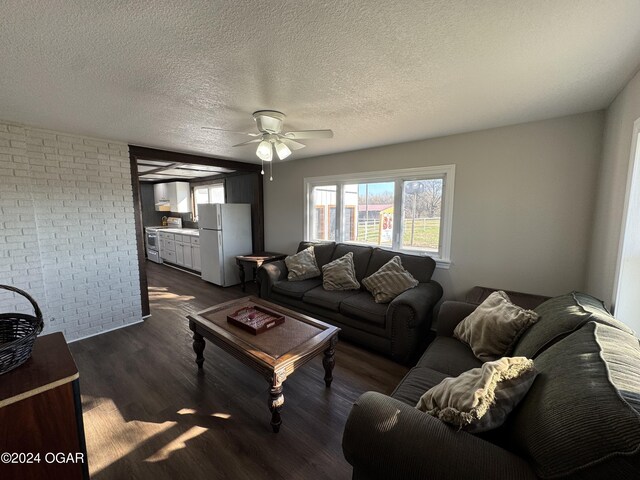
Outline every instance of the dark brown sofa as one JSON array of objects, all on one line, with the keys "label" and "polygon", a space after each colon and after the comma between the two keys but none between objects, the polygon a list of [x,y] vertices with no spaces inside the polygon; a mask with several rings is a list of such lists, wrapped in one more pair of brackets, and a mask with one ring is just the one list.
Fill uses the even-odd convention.
[{"label": "dark brown sofa", "polygon": [[443,302],[438,316],[437,335],[418,363],[405,377],[390,396],[372,392],[365,393],[356,401],[345,426],[343,441],[344,456],[353,467],[353,479],[502,479],[506,480],[548,478],[589,479],[640,479],[640,348],[638,339],[628,327],[611,317],[601,302],[587,295],[573,293],[551,299],[535,308],[541,319],[526,331],[518,342],[512,355],[533,358],[539,373],[526,397],[509,416],[506,424],[493,431],[475,435],[460,431],[413,407],[422,394],[445,378],[482,365],[468,346],[453,338],[454,327],[477,306],[462,302]]},{"label": "dark brown sofa", "polygon": [[327,263],[344,255],[348,252],[352,252],[358,282],[375,272],[395,255],[400,255],[404,267],[420,282],[418,286],[403,293],[387,304],[376,304],[367,289],[344,291],[328,291],[323,289],[321,277],[300,281],[288,282],[286,265],[284,260],[265,264],[257,271],[257,281],[261,298],[289,307],[340,327],[341,337],[392,357],[396,361],[404,363],[414,360],[419,347],[428,336],[432,321],[433,308],[442,296],[442,287],[430,278],[436,266],[431,257],[398,253],[378,248],[346,244],[300,242],[298,252],[313,244],[317,263],[320,268]]}]

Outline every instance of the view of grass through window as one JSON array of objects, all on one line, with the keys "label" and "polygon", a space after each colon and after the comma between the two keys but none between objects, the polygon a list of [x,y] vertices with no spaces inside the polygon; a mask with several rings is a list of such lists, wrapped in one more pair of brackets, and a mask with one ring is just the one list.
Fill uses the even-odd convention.
[{"label": "view of grass through window", "polygon": [[358,174],[304,179],[307,193],[305,221],[305,240],[345,242],[381,247],[393,250],[426,254],[443,262],[449,262],[451,211],[455,170],[453,165],[381,172],[368,178],[364,174],[360,179]]},{"label": "view of grass through window", "polygon": [[443,184],[443,179],[428,179],[430,180],[403,181],[403,209],[402,248],[409,249],[417,249],[438,252],[440,240],[441,215]]},{"label": "view of grass through window", "polygon": [[[399,247],[403,249],[438,252],[440,243],[442,195],[443,191],[443,178],[397,181],[382,181],[367,183],[351,183],[342,185],[341,235],[343,240],[360,243],[388,247],[394,247],[393,237],[395,222],[401,222],[400,231]],[[312,204],[311,212],[312,228],[311,233],[313,240],[335,240],[336,232],[337,185],[313,186],[311,198]],[[396,189],[399,184],[402,189],[400,193],[402,209],[399,215],[395,211]]]}]

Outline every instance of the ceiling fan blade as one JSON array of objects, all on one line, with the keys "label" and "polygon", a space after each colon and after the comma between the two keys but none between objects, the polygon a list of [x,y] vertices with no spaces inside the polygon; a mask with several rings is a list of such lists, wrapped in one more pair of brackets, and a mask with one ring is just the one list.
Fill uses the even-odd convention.
[{"label": "ceiling fan blade", "polygon": [[307,130],[303,131],[299,131],[287,132],[281,135],[289,139],[296,139],[294,140],[303,139],[328,138],[332,138],[333,134],[332,130]]},{"label": "ceiling fan blade", "polygon": [[292,150],[297,150],[305,147],[306,145],[287,138],[282,136],[278,139],[281,141],[288,147]]},{"label": "ceiling fan blade", "polygon": [[201,129],[206,130],[211,130],[238,134],[247,135],[255,137],[262,135],[259,133],[244,132],[228,130],[219,128],[203,126],[202,125]]},{"label": "ceiling fan blade", "polygon": [[256,139],[254,139],[231,146],[234,147],[242,146],[254,143],[258,143],[262,141],[261,137]]}]

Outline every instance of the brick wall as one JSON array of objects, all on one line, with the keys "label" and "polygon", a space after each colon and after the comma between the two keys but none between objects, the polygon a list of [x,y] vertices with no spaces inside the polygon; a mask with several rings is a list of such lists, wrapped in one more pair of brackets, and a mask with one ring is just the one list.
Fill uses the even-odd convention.
[{"label": "brick wall", "polygon": [[[69,341],[138,322],[141,318],[141,311],[133,203],[128,152],[126,144],[65,134],[0,122],[0,283],[18,286],[32,294],[42,308],[45,319],[45,332],[62,331]],[[0,291],[0,312],[29,311],[28,303]]]}]

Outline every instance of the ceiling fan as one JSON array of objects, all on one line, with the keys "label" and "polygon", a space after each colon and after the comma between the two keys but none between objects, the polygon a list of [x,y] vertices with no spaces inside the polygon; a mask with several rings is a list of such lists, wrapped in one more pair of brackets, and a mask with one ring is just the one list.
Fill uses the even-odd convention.
[{"label": "ceiling fan", "polygon": [[[332,138],[333,134],[332,130],[311,130],[293,131],[287,132],[283,131],[283,123],[285,116],[282,112],[268,110],[261,110],[253,113],[253,117],[256,123],[259,133],[245,132],[240,132],[210,127],[202,127],[202,129],[210,130],[222,131],[257,137],[232,146],[237,147],[251,144],[258,143],[256,154],[263,162],[271,162],[273,159],[273,149],[279,159],[283,160],[291,154],[293,150],[297,150],[307,146],[296,140],[302,140],[322,138]],[[264,166],[261,173],[264,174]],[[272,180],[272,174],[269,179]]]}]

